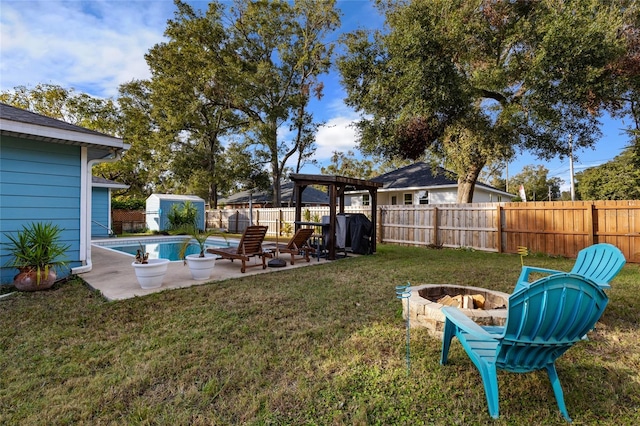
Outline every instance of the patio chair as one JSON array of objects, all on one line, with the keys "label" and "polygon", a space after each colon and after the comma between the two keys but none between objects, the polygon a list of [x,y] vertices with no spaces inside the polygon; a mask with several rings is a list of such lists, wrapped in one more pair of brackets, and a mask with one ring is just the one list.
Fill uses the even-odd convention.
[{"label": "patio chair", "polygon": [[[248,226],[245,230],[237,247],[219,248],[208,248],[206,252],[218,255],[222,258],[232,260],[239,259],[242,263],[241,272],[245,273],[247,267],[262,266],[263,269],[266,269],[265,257],[268,255],[263,250],[262,245],[268,228],[267,226]],[[247,265],[247,262],[254,256],[259,256],[262,260],[261,264],[257,263],[253,265]]]},{"label": "patio chair", "polygon": [[[610,289],[610,283],[626,263],[624,255],[618,248],[613,245],[605,243],[599,243],[583,249],[579,252],[575,263],[570,273],[580,275],[591,279],[604,289]],[[550,269],[528,266],[524,266],[516,284],[514,291],[518,290],[522,287],[529,285],[529,277],[531,272],[547,274],[554,274],[563,272]]]},{"label": "patio chair", "polygon": [[308,241],[314,232],[314,228],[299,228],[287,244],[265,244],[265,250],[268,250],[272,252],[279,251],[280,253],[291,254],[290,264],[294,266],[296,258],[300,259],[304,258],[308,263],[310,260],[310,253],[315,253],[315,247],[314,249]]},{"label": "patio chair", "polygon": [[458,309],[453,307],[443,307],[442,311],[446,318],[442,347],[441,364],[446,365],[451,339],[456,336],[479,371],[483,382],[490,415],[494,418],[499,417],[499,396],[496,370],[523,373],[546,369],[561,413],[567,421],[571,421],[566,408],[563,393],[555,366],[555,360],[581,339],[584,334],[593,328],[606,307],[608,300],[601,286],[582,276],[564,273],[543,278],[519,289],[509,297],[507,318],[503,333],[499,335],[493,334],[471,320]]}]

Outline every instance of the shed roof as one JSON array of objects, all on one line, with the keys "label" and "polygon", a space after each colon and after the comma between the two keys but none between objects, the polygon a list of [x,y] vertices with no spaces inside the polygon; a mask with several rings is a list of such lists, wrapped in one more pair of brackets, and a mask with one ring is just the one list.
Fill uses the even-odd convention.
[{"label": "shed roof", "polygon": [[152,198],[156,198],[160,200],[179,201],[205,202],[202,198],[195,195],[189,195],[169,194],[165,194],[155,193],[150,195],[147,199]]}]

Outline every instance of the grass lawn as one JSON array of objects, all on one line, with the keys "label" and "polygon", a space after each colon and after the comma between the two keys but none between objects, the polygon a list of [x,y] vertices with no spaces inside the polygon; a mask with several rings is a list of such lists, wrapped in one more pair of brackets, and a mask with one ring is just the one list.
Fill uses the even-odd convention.
[{"label": "grass lawn", "polygon": [[[455,339],[447,366],[439,366],[440,342],[418,328],[411,329],[411,372],[407,374],[405,359],[405,324],[394,286],[405,283],[455,283],[511,292],[520,270],[520,256],[457,250],[437,250],[381,245],[374,256],[353,257],[307,268],[293,269],[154,294],[124,301],[108,302],[88,289],[79,278],[57,285],[51,291],[14,294],[0,300],[0,424],[49,425],[69,424],[256,425],[422,425],[519,425],[564,424],[545,371],[525,375],[499,373],[501,418],[495,422],[489,417],[480,375]],[[640,423],[640,266],[627,264],[611,285],[610,302],[596,330],[561,357],[557,365],[568,409],[575,424],[628,425]],[[569,271],[574,260],[530,255],[525,263]]]}]

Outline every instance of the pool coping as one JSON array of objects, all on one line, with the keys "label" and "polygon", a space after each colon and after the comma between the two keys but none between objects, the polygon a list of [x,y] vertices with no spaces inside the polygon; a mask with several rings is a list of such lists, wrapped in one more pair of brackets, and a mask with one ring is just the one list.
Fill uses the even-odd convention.
[{"label": "pool coping", "polygon": [[[209,284],[213,282],[266,273],[271,273],[288,270],[294,268],[325,264],[329,261],[325,259],[313,259],[309,262],[302,260],[297,260],[294,265],[290,265],[290,256],[284,254],[279,257],[286,261],[286,268],[250,268],[243,274],[240,270],[242,264],[238,261],[234,262],[218,259],[210,280],[198,281],[192,279],[188,266],[184,265],[182,261],[171,261],[161,287],[153,289],[142,289],[138,283],[133,267],[131,266],[134,256],[98,245],[93,243],[102,240],[92,241],[91,271],[78,274],[91,288],[101,293],[109,301],[123,300],[173,289],[185,288],[197,285]],[[255,257],[250,262],[260,262],[259,258]],[[118,237],[119,242],[127,239]]]},{"label": "pool coping", "polygon": [[[191,236],[186,235],[177,235],[173,236],[161,236],[129,237],[92,240],[91,245],[94,247],[99,247],[111,251],[129,256],[133,258],[135,254],[128,253],[113,249],[114,246],[134,246],[138,244],[150,244],[167,242],[174,243],[182,242]],[[226,242],[228,246],[232,246],[229,242],[236,242],[236,247],[240,240],[236,238],[224,238],[213,236],[209,236],[207,240]],[[171,262],[182,262],[182,260],[171,260]]]}]

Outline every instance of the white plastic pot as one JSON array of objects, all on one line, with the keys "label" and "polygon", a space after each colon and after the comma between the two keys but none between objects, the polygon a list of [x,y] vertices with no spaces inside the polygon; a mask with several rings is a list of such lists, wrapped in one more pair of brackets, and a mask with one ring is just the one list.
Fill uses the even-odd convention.
[{"label": "white plastic pot", "polygon": [[217,256],[209,253],[205,253],[205,257],[199,257],[199,254],[195,254],[187,255],[186,258],[187,263],[191,272],[192,278],[195,280],[205,280],[209,279],[214,268]]},{"label": "white plastic pot", "polygon": [[161,287],[163,279],[166,273],[169,262],[169,259],[149,259],[147,264],[132,263],[140,286],[144,289],[151,289]]}]

